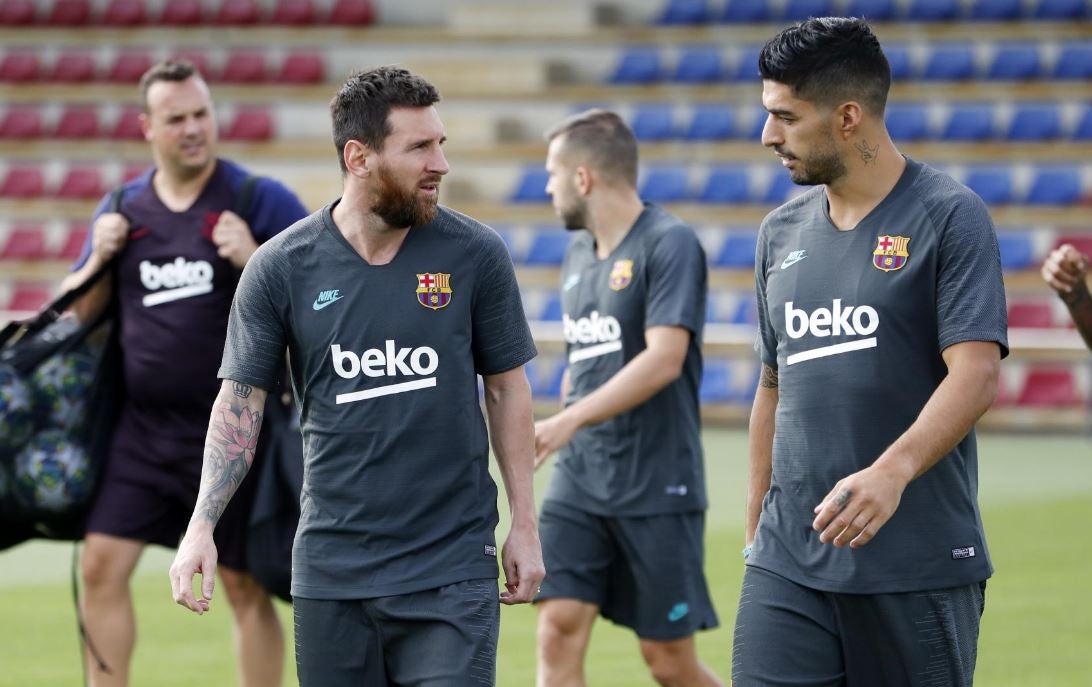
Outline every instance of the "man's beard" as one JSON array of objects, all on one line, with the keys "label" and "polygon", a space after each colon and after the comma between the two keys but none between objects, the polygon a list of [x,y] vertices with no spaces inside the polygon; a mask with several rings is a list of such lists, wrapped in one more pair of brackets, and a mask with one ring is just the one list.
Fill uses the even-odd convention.
[{"label": "man's beard", "polygon": [[[397,181],[387,168],[381,166],[377,173],[378,187],[374,194],[374,198],[371,210],[392,228],[400,228],[421,226],[433,220],[437,212],[438,202],[437,198],[422,198],[418,196],[418,185],[407,190],[399,187]],[[440,177],[426,179],[425,183],[439,183]]]},{"label": "man's beard", "polygon": [[582,202],[578,202],[567,208],[563,208],[559,209],[559,215],[565,229],[572,231],[579,230],[587,228],[587,205]]},{"label": "man's beard", "polygon": [[847,173],[847,169],[835,146],[833,136],[829,135],[824,145],[816,148],[807,159],[796,158],[799,162],[796,170],[789,170],[791,180],[796,184],[804,186],[829,185],[841,178]]}]

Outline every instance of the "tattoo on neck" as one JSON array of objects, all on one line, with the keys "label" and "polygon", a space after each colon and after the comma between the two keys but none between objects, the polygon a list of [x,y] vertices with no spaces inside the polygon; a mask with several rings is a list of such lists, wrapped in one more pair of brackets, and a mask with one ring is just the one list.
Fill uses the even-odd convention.
[{"label": "tattoo on neck", "polygon": [[854,146],[860,154],[861,158],[866,166],[872,164],[878,159],[879,145],[872,146],[871,147],[866,139],[854,144]]},{"label": "tattoo on neck", "polygon": [[251,394],[253,390],[253,387],[239,382],[233,382],[232,388],[235,396],[242,398],[248,398]]},{"label": "tattoo on neck", "polygon": [[764,388],[778,388],[779,382],[779,375],[778,371],[763,363],[760,378],[760,385]]}]

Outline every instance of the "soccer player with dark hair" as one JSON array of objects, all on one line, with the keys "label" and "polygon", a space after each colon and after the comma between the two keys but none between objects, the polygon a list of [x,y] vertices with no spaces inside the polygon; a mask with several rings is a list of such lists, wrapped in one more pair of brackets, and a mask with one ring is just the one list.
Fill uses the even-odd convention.
[{"label": "soccer player with dark hair", "polygon": [[1092,350],[1092,299],[1087,282],[1089,258],[1070,244],[1063,244],[1052,251],[1045,261],[1041,269],[1042,278],[1058,295],[1065,304],[1078,331],[1088,346]]},{"label": "soccer player with dark hair", "polygon": [[814,187],[770,213],[761,225],[756,260],[761,375],[751,415],[744,577],[734,640],[734,685],[971,685],[986,581],[992,572],[977,501],[977,456],[974,425],[996,397],[1000,360],[1007,354],[1005,298],[996,236],[984,202],[945,174],[901,155],[890,139],[883,118],[891,71],[878,41],[864,20],[820,17],[784,29],[761,49],[762,103],[768,113],[761,141],[779,157],[795,183]]},{"label": "soccer player with dark hair", "polygon": [[632,131],[616,113],[594,109],[566,120],[548,133],[547,188],[565,228],[577,231],[562,266],[562,304],[568,363],[562,387],[565,409],[535,426],[538,465],[558,450],[560,454],[541,513],[540,529],[548,575],[536,600],[539,609],[538,686],[567,687],[584,684],[583,663],[593,623],[599,614],[636,632],[643,657],[659,685],[713,686],[722,684],[697,657],[693,634],[718,625],[703,571],[706,498],[698,398],[702,362],[700,350],[707,294],[707,270],[704,252],[692,228],[654,204],[643,204],[636,191],[638,147]]},{"label": "soccer player with dark hair", "polygon": [[[352,75],[331,102],[334,140],[343,174],[343,196],[262,246],[244,271],[233,308],[219,376],[223,379],[208,428],[201,494],[170,574],[175,601],[201,614],[209,608],[217,555],[211,532],[250,466],[265,396],[276,380],[282,352],[288,347],[293,385],[300,403],[305,465],[301,515],[292,559],[297,671],[304,687],[408,685],[449,686],[494,685],[500,605],[530,602],[543,576],[532,485],[534,446],[530,388],[523,366],[536,355],[506,246],[494,230],[438,204],[439,187],[449,169],[443,152],[444,128],[434,106],[440,96],[428,82],[400,68],[382,67]],[[497,490],[488,470],[490,433],[511,509],[511,531],[501,553],[507,590],[497,595]],[[482,378],[489,434],[479,404],[478,376]],[[196,598],[192,588],[195,573],[202,574],[202,593]]]},{"label": "soccer player with dark hair", "polygon": [[[83,254],[62,287],[77,286],[114,258],[117,266],[72,307],[79,318],[90,322],[112,299],[116,300],[125,394],[97,496],[90,512],[81,563],[84,583],[83,618],[94,655],[88,656],[88,679],[93,686],[127,685],[136,627],[129,581],[146,544],[176,547],[197,498],[203,441],[230,307],[241,270],[258,246],[307,213],[294,194],[274,179],[254,177],[241,166],[216,156],[217,120],[208,86],[190,62],[169,60],[152,67],[141,79],[141,125],[152,152],[154,167],[104,198],[97,209]],[[221,578],[233,611],[240,680],[243,686],[276,685],[282,678],[283,635],[270,597],[247,571],[245,535],[252,497],[248,489],[225,517],[216,533],[222,556]]]}]

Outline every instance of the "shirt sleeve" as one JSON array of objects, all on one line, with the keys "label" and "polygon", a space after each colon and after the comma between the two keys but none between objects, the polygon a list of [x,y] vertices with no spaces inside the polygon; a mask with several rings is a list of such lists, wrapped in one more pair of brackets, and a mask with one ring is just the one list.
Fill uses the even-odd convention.
[{"label": "shirt sleeve", "polygon": [[766,281],[768,254],[768,228],[765,220],[760,229],[756,248],[755,265],[755,279],[757,306],[758,329],[756,333],[755,344],[755,349],[760,358],[762,363],[774,370],[778,370],[777,351],[777,338],[769,316],[769,311],[767,305],[767,286]]},{"label": "shirt sleeve", "polygon": [[708,286],[707,266],[704,251],[696,235],[686,226],[676,226],[664,234],[654,247],[649,257],[648,272],[648,297],[645,313],[645,326],[678,326],[688,329],[694,337],[700,337],[704,326]]},{"label": "shirt sleeve", "polygon": [[483,375],[500,374],[531,361],[538,354],[525,315],[511,259],[502,239],[491,230],[478,256],[479,275],[476,281],[472,309],[472,347],[476,373]]},{"label": "shirt sleeve", "polygon": [[309,214],[297,196],[279,181],[268,177],[261,177],[257,183],[252,204],[252,213],[249,225],[256,241],[261,244]]},{"label": "shirt sleeve", "polygon": [[288,298],[285,289],[288,279],[287,259],[260,248],[243,270],[234,298],[230,313],[224,351],[218,377],[248,384],[268,391],[274,387],[282,371],[287,341],[286,330]]},{"label": "shirt sleeve", "polygon": [[998,243],[992,221],[985,204],[976,196],[968,192],[956,197],[939,239],[937,298],[938,343],[940,350],[964,341],[994,341],[1000,345],[1002,357],[1008,355],[1007,332],[1007,310]]}]

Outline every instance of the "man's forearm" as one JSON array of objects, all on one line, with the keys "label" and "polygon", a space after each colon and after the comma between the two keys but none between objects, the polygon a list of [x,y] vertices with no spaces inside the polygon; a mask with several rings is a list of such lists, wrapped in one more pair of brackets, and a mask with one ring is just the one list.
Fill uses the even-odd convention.
[{"label": "man's forearm", "polygon": [[[85,323],[93,321],[106,307],[111,296],[113,275],[105,275],[101,280],[71,306],[70,310],[80,322]],[[61,293],[67,293],[85,282],[102,266],[93,253],[81,268],[65,277],[61,282],[60,289]]]},{"label": "man's forearm", "polygon": [[1059,295],[1066,305],[1077,329],[1088,347],[1092,350],[1092,299],[1087,284],[1082,280],[1071,292]]},{"label": "man's forearm", "polygon": [[745,543],[749,544],[753,543],[758,524],[764,498],[769,489],[772,476],[772,450],[774,434],[776,409],[778,401],[778,372],[763,364],[759,386],[756,392],[748,427],[748,475],[745,522]]},{"label": "man's forearm", "polygon": [[493,447],[504,485],[514,526],[519,525],[534,526],[536,521],[533,488],[534,460],[534,427],[530,387],[521,367],[517,374],[505,373],[506,379],[503,383],[487,379],[485,385],[486,410]]},{"label": "man's forearm", "polygon": [[596,424],[633,409],[647,401],[678,377],[678,373],[651,349],[646,349],[636,356],[603,385],[565,410],[577,417],[580,427]]}]

